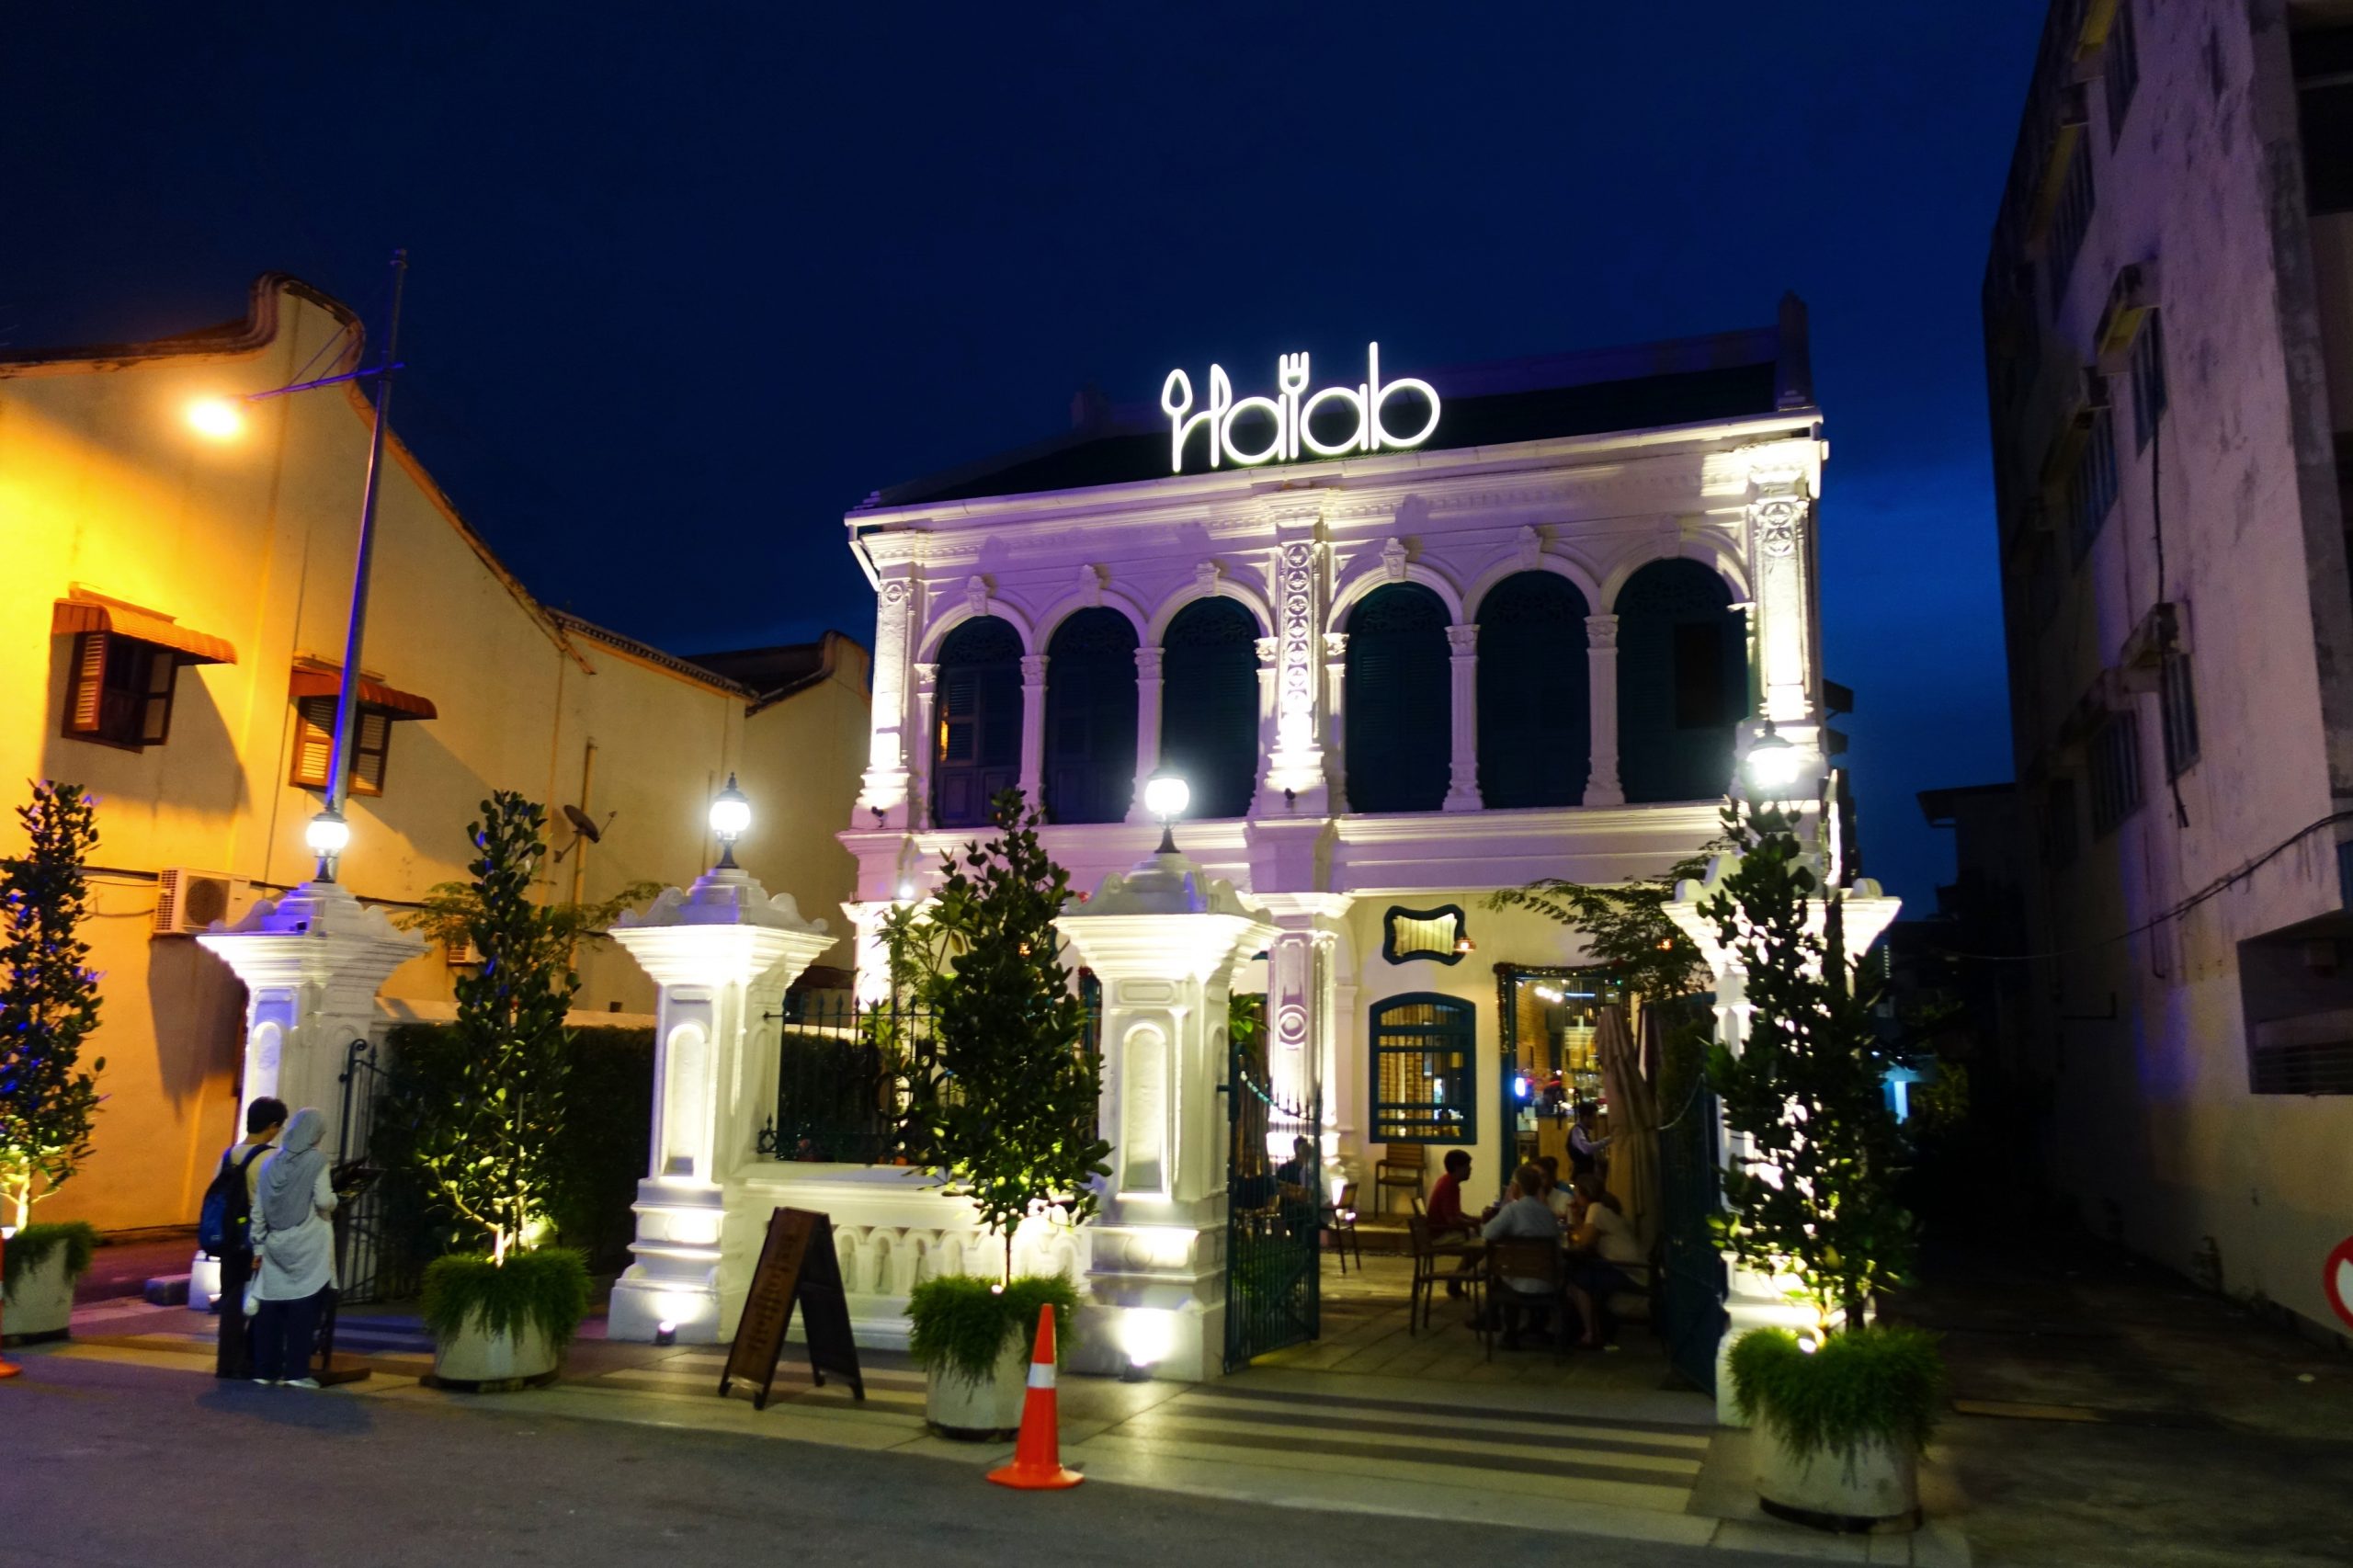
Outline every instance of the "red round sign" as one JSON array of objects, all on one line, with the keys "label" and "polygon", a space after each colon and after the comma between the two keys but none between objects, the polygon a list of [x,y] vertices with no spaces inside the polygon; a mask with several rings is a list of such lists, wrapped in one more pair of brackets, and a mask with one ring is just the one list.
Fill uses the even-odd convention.
[{"label": "red round sign", "polygon": [[2333,1309],[2348,1324],[2353,1324],[2353,1237],[2349,1237],[2334,1249],[2324,1265],[2323,1275],[2324,1290]]}]

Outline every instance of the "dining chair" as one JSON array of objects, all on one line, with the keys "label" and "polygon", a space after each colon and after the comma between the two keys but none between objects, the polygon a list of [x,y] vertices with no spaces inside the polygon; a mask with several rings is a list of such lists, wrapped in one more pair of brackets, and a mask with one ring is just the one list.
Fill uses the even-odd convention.
[{"label": "dining chair", "polygon": [[[1488,1243],[1485,1249],[1486,1308],[1478,1317],[1487,1359],[1492,1360],[1495,1338],[1506,1332],[1503,1314],[1518,1303],[1551,1302],[1555,1360],[1564,1359],[1568,1338],[1564,1255],[1558,1240],[1537,1238],[1506,1238]],[[1507,1282],[1513,1279],[1538,1279],[1546,1284],[1542,1295],[1524,1290]]]},{"label": "dining chair", "polygon": [[1334,1253],[1338,1256],[1343,1275],[1347,1274],[1350,1250],[1354,1251],[1359,1272],[1363,1266],[1360,1237],[1357,1230],[1358,1184],[1351,1180],[1343,1184],[1337,1199],[1324,1206],[1324,1226],[1331,1234]]},{"label": "dining chair", "polygon": [[1375,1165],[1375,1208],[1378,1214],[1383,1207],[1382,1194],[1391,1189],[1409,1189],[1417,1197],[1425,1193],[1427,1166],[1427,1149],[1422,1144],[1389,1143],[1384,1146],[1384,1153]]}]

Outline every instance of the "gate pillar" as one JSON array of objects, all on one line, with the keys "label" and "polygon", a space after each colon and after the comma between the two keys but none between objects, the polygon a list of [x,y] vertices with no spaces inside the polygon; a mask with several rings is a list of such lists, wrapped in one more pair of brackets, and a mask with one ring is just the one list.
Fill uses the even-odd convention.
[{"label": "gate pillar", "polygon": [[1067,906],[1056,927],[1102,983],[1102,1136],[1111,1144],[1110,1173],[1095,1231],[1084,1329],[1074,1358],[1084,1370],[1118,1373],[1133,1365],[1159,1377],[1197,1381],[1221,1370],[1224,1349],[1227,1113],[1222,1092],[1228,1066],[1228,992],[1234,965],[1273,938],[1277,928],[1245,905],[1229,882],[1210,880],[1182,854],[1164,852],[1106,880],[1089,901]]},{"label": "gate pillar", "polygon": [[689,889],[668,888],[642,914],[625,914],[610,934],[658,983],[650,1170],[639,1186],[631,1263],[612,1290],[607,1335],[615,1340],[653,1341],[663,1323],[671,1324],[679,1344],[719,1343],[733,1332],[753,1260],[723,1269],[724,1185],[753,1155],[757,1127],[776,1103],[776,1015],[789,984],[835,943],[824,922],[804,920],[790,893],[772,897],[747,873],[729,866],[708,872]]}]

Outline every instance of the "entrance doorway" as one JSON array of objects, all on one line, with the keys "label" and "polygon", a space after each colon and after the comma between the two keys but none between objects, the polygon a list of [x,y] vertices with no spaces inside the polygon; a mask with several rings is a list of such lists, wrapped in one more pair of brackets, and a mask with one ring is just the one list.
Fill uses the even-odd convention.
[{"label": "entrance doorway", "polygon": [[1503,1098],[1512,1138],[1508,1149],[1514,1166],[1549,1153],[1568,1171],[1567,1141],[1574,1105],[1602,1099],[1602,1077],[1594,1042],[1602,1007],[1626,1004],[1624,988],[1596,969],[1500,964],[1497,971],[1504,1062]]},{"label": "entrance doorway", "polygon": [[1267,1353],[1315,1339],[1321,1329],[1320,1243],[1324,1218],[1322,1085],[1313,1060],[1302,1064],[1307,1076],[1295,1094],[1278,1085],[1269,1070],[1262,997],[1236,998],[1230,1018],[1227,1093],[1229,1142],[1225,1369],[1233,1370]]}]

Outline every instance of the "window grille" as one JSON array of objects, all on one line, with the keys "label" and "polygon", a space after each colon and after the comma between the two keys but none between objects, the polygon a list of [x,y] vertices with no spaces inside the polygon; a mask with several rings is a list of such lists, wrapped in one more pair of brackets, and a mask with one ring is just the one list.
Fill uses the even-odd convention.
[{"label": "window grille", "polygon": [[1478,607],[1477,681],[1478,768],[1483,802],[1489,808],[1569,806],[1580,803],[1590,767],[1587,604],[1576,585],[1554,572],[1529,569],[1506,577],[1489,590]]},{"label": "window grille", "polygon": [[2090,741],[2091,814],[2095,838],[2107,835],[2141,806],[2143,796],[2136,715],[2127,710],[2109,713]]},{"label": "window grille", "polygon": [[135,750],[164,744],[167,738],[178,658],[173,650],[114,632],[86,631],[76,635],[63,728],[63,735]]},{"label": "window grille", "polygon": [[2102,67],[2108,119],[2111,147],[2120,139],[2121,131],[2138,83],[2137,48],[2133,28],[2131,0],[2118,0],[2109,27]]},{"label": "window grille", "polygon": [[2068,279],[2085,240],[2097,204],[2089,138],[2078,134],[2075,140],[2063,180],[2053,209],[2050,231],[2050,249],[2053,283],[2052,305],[2055,312],[2065,297]]},{"label": "window grille", "polygon": [[1057,823],[1104,823],[1124,821],[1135,792],[1138,712],[1135,658],[1138,638],[1132,623],[1118,609],[1097,608],[1075,611],[1055,631],[1048,646],[1043,794],[1048,820]]},{"label": "window grille", "polygon": [[1731,592],[1718,574],[1695,561],[1678,560],[1648,562],[1631,577],[1617,597],[1621,784],[1628,802],[1701,800],[1723,794],[1730,776],[1734,725],[1748,711],[1749,678],[1745,617],[1731,606]]},{"label": "window grille", "polygon": [[2089,411],[2090,426],[2078,449],[2067,484],[2066,502],[2072,557],[2079,564],[2090,550],[2114,504],[2117,492],[2117,461],[2109,410],[2095,407]]},{"label": "window grille", "polygon": [[991,797],[1018,782],[1021,721],[1020,641],[1012,625],[998,617],[977,617],[960,624],[942,643],[937,687],[933,817],[935,826],[958,827],[987,825]]},{"label": "window grille", "polygon": [[1227,819],[1246,816],[1256,790],[1259,751],[1256,641],[1261,633],[1256,616],[1233,598],[1203,598],[1188,605],[1171,621],[1163,636],[1161,763],[1187,778],[1192,795],[1188,814],[1197,819]]},{"label": "window grille", "polygon": [[2130,372],[2136,436],[2136,450],[2145,449],[2154,434],[2156,424],[2167,406],[2168,395],[2164,358],[2161,312],[2150,311],[2132,344]]},{"label": "window grille", "polygon": [[[296,699],[296,734],[289,782],[298,787],[324,790],[329,781],[338,699],[332,697],[308,697]],[[391,718],[383,710],[360,703],[356,709],[357,733],[349,756],[350,794],[379,797],[383,790],[391,729]]]},{"label": "window grille", "polygon": [[1371,1008],[1373,1125],[1370,1139],[1376,1142],[1474,1144],[1478,1139],[1474,1004],[1438,994],[1416,994],[1387,999]]},{"label": "window grille", "polygon": [[2168,780],[2177,778],[2197,762],[2200,753],[2199,726],[2189,655],[2175,649],[2165,653],[2160,665],[2159,687],[2164,730],[2163,735]]},{"label": "window grille", "polygon": [[1349,809],[1358,812],[1426,812],[1440,810],[1449,784],[1451,748],[1451,653],[1447,635],[1449,616],[1443,601],[1428,588],[1414,584],[1392,584],[1373,591],[1348,615],[1345,657],[1346,774]]}]

